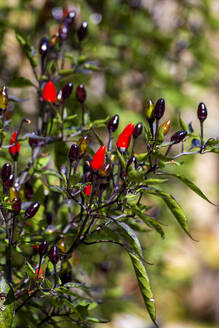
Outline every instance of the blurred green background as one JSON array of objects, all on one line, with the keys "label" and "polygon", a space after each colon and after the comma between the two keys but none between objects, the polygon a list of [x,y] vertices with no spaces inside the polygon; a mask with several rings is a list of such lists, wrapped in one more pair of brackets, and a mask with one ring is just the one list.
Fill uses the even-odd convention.
[{"label": "blurred green background", "polygon": [[[179,128],[178,117],[180,112],[188,125],[191,121],[194,128],[198,131],[199,125],[196,116],[197,104],[202,101],[206,103],[209,114],[205,126],[205,137],[216,137],[218,133],[219,81],[218,66],[219,54],[219,0],[92,0],[88,1],[0,0],[0,82],[9,84],[9,95],[29,99],[21,105],[10,103],[10,112],[13,129],[17,127],[21,117],[29,117],[34,122],[28,129],[33,132],[37,113],[37,97],[34,87],[14,87],[13,78],[23,76],[34,82],[33,73],[16,40],[15,31],[27,37],[31,42],[36,53],[39,40],[42,36],[51,35],[56,32],[57,26],[52,14],[57,7],[73,9],[77,11],[77,26],[85,19],[89,25],[89,36],[83,43],[82,53],[86,55],[90,63],[100,67],[100,71],[88,71],[66,78],[72,80],[75,86],[83,80],[88,90],[88,108],[92,119],[101,118],[118,113],[120,117],[120,129],[130,122],[144,121],[144,110],[146,99],[151,98],[155,101],[161,97],[165,98],[167,106],[164,120],[172,119],[171,133]],[[163,328],[214,328],[219,326],[219,228],[217,208],[200,199],[183,186],[173,181],[168,188],[184,208],[189,218],[191,233],[200,242],[194,242],[184,235],[176,224],[171,224],[174,219],[162,204],[157,204],[154,199],[145,199],[145,204],[154,205],[153,212],[167,225],[165,241],[153,232],[140,234],[146,258],[152,265],[147,265],[157,305],[158,316]],[[96,327],[117,328],[143,328],[150,327],[150,321],[146,313],[131,266],[126,254],[118,251],[117,246],[104,246],[81,248],[75,258],[75,276],[85,272],[84,280],[101,288],[107,286],[101,310],[101,316],[112,320],[111,324],[101,324]],[[194,178],[195,182],[212,201],[218,202],[218,161],[214,153],[194,158],[185,158],[185,165],[178,168],[183,174]],[[79,110],[73,95],[69,105],[74,113]],[[74,54],[73,43],[70,35],[69,48]],[[5,152],[0,152],[1,160],[5,159]],[[145,146],[139,142],[139,147],[143,152]]]}]

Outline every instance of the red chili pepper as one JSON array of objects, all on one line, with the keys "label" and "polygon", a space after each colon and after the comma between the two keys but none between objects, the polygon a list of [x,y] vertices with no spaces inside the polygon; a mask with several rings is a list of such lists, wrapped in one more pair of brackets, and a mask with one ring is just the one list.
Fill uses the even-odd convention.
[{"label": "red chili pepper", "polygon": [[101,168],[103,164],[105,159],[106,147],[107,146],[101,146],[94,155],[91,162],[91,166],[93,170],[97,170]]},{"label": "red chili pepper", "polygon": [[52,81],[48,81],[44,88],[42,92],[42,98],[44,101],[48,101],[49,102],[54,103],[56,99],[56,91],[54,83]]},{"label": "red chili pepper", "polygon": [[36,273],[35,278],[36,279],[43,279],[44,277],[43,276],[43,272],[41,268],[40,269],[38,268],[35,269],[35,275]]},{"label": "red chili pepper", "polygon": [[16,142],[17,135],[17,131],[15,131],[12,136],[12,137],[10,141],[10,145],[14,145],[13,146],[9,148],[9,151],[11,155],[14,158],[12,159],[16,159],[20,151],[20,143],[18,142]]},{"label": "red chili pepper", "polygon": [[87,196],[89,196],[91,192],[91,184],[89,184],[89,186],[88,184],[84,190],[84,194]]},{"label": "red chili pepper", "polygon": [[121,152],[125,152],[129,146],[130,144],[130,143],[134,128],[134,124],[130,123],[131,124],[128,124],[119,136],[117,142],[117,147]]}]

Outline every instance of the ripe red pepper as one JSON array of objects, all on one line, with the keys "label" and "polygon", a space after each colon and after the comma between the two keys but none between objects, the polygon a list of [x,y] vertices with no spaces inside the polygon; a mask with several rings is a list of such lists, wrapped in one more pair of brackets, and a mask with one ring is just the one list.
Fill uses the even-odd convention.
[{"label": "ripe red pepper", "polygon": [[106,146],[101,146],[94,155],[91,162],[91,166],[93,170],[97,170],[101,168],[104,163],[106,150]]},{"label": "ripe red pepper", "polygon": [[42,269],[40,268],[41,269],[37,268],[35,270],[35,275],[36,273],[35,278],[35,279],[39,279],[37,280],[42,279],[44,278]]},{"label": "ripe red pepper", "polygon": [[48,81],[44,88],[42,92],[42,98],[44,101],[48,101],[49,102],[54,103],[56,99],[56,91],[54,83],[52,81]]},{"label": "ripe red pepper", "polygon": [[88,184],[84,190],[84,194],[87,196],[89,196],[91,192],[91,184],[89,184],[89,186]]},{"label": "ripe red pepper", "polygon": [[130,143],[134,128],[134,124],[130,123],[131,124],[128,124],[119,136],[117,142],[117,147],[121,152],[125,152],[128,148],[130,144]]},{"label": "ripe red pepper", "polygon": [[16,142],[17,135],[17,131],[15,131],[12,136],[11,140],[10,141],[10,145],[14,145],[13,146],[9,148],[9,151],[13,159],[17,159],[18,156],[20,151],[20,143],[18,142]]}]

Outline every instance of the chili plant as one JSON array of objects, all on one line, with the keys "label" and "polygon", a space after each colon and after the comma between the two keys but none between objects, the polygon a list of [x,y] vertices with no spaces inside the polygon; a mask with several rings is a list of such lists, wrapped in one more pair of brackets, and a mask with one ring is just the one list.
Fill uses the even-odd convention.
[{"label": "chili plant", "polygon": [[[32,67],[39,107],[37,128],[31,133],[24,133],[24,123],[31,124],[30,120],[24,119],[13,130],[11,139],[7,136],[10,123],[6,118],[8,103],[7,86],[3,86],[0,93],[1,121],[1,150],[10,154],[11,161],[5,162],[1,170],[2,181],[0,211],[1,223],[0,227],[5,261],[2,265],[5,269],[1,274],[0,283],[1,291],[1,312],[0,317],[1,327],[21,326],[38,327],[50,324],[56,327],[61,327],[63,318],[71,322],[71,327],[92,327],[95,322],[103,323],[107,321],[92,316],[93,310],[101,301],[101,292],[82,282],[74,271],[73,257],[76,252],[80,252],[81,246],[90,247],[95,244],[112,243],[125,251],[130,257],[147,310],[155,326],[159,326],[156,316],[155,303],[146,269],[146,261],[136,232],[141,223],[164,238],[165,233],[161,221],[148,214],[148,208],[143,201],[147,196],[154,196],[163,200],[185,233],[192,238],[189,230],[187,218],[177,200],[170,194],[162,189],[162,185],[168,182],[169,176],[179,180],[205,200],[210,202],[198,187],[188,178],[177,173],[170,173],[167,167],[182,165],[179,158],[196,154],[203,155],[209,152],[218,152],[218,139],[206,138],[204,131],[207,115],[207,108],[202,102],[195,113],[200,121],[200,131],[195,132],[180,118],[179,130],[169,135],[170,121],[162,122],[165,109],[165,101],[162,97],[154,104],[150,98],[146,103],[143,121],[135,125],[131,122],[125,128],[117,113],[111,118],[95,121],[91,120],[86,102],[87,90],[84,84],[75,85],[75,75],[99,68],[91,66],[83,55],[83,44],[90,26],[84,21],[78,27],[74,22],[76,14],[74,11],[64,11],[55,35],[42,38],[39,43],[38,55],[32,51],[32,46],[21,35],[17,35],[17,39]],[[24,148],[30,147],[31,156],[24,167],[19,153]],[[137,139],[141,139],[144,145],[144,153],[139,153],[137,146]],[[71,100],[80,111],[80,115],[72,113]],[[74,54],[69,41],[69,35],[72,35]],[[99,129],[104,129],[105,133],[102,139],[99,134]],[[114,136],[120,130],[119,138]]]}]

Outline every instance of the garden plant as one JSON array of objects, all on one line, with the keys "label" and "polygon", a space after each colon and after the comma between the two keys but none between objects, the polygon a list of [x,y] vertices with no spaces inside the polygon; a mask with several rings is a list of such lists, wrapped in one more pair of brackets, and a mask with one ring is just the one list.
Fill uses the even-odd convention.
[{"label": "garden plant", "polygon": [[[35,80],[34,84],[24,77],[15,82],[35,87],[38,106],[38,120],[35,127],[28,117],[12,124],[8,116],[8,103],[22,100],[10,96],[10,89],[6,84],[1,87],[0,94],[1,124],[1,149],[6,159],[1,169],[0,234],[1,249],[0,304],[0,326],[5,328],[12,327],[66,327],[92,327],[97,323],[105,323],[109,319],[98,316],[98,308],[102,301],[103,290],[84,282],[74,269],[78,252],[83,263],[83,253],[100,243],[99,252],[106,252],[100,246],[107,243],[116,245],[121,253],[127,253],[130,258],[146,308],[155,326],[159,328],[159,314],[157,319],[154,299],[146,269],[150,263],[145,259],[138,236],[146,231],[157,233],[164,239],[165,228],[162,222],[162,213],[159,219],[150,215],[150,207],[144,204],[148,196],[162,199],[179,225],[189,237],[193,239],[193,234],[189,229],[187,217],[176,199],[162,187],[171,177],[179,180],[206,201],[211,203],[199,188],[187,177],[177,173],[177,168],[190,156],[203,156],[210,152],[218,153],[218,140],[205,135],[206,118],[211,112],[202,101],[194,110],[194,116],[200,123],[200,128],[197,132],[179,116],[179,124],[177,132],[170,133],[171,120],[163,121],[166,99],[145,99],[145,105],[142,111],[142,121],[136,124],[132,122],[125,126],[118,115],[92,121],[87,104],[87,91],[86,84],[75,84],[74,75],[79,74],[84,75],[88,72],[97,71],[101,68],[94,63],[90,63],[83,52],[83,45],[89,31],[88,23],[84,21],[77,27],[75,23],[76,11],[66,9],[57,20],[57,34],[43,37],[39,42],[37,51],[33,52],[33,45],[18,32],[16,37],[31,66]],[[26,163],[22,157],[22,148],[28,148],[30,155]],[[144,153],[138,150],[139,139],[144,145]],[[31,134],[25,132],[25,125],[33,126]],[[69,35],[74,46],[70,47]],[[114,136],[119,130],[119,137]],[[77,115],[73,108],[77,107]]]}]

